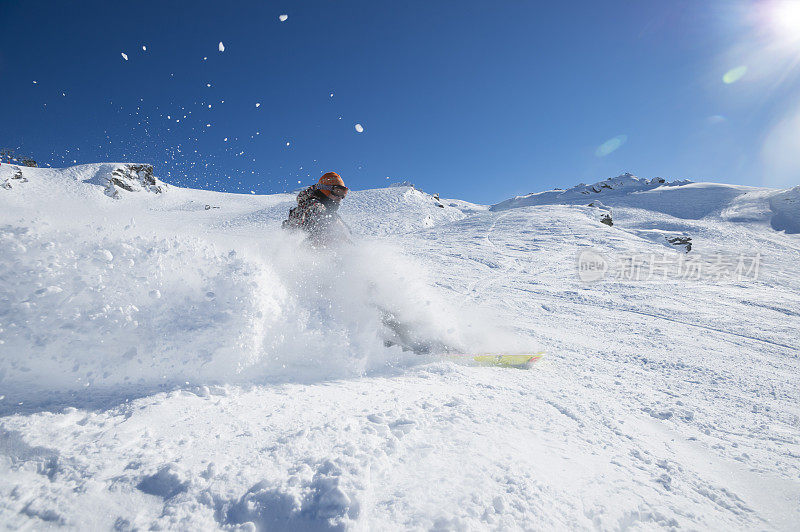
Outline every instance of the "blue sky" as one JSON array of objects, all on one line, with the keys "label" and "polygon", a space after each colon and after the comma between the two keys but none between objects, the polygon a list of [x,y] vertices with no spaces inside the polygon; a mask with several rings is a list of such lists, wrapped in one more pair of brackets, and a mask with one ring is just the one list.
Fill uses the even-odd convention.
[{"label": "blue sky", "polygon": [[683,1],[538,2],[521,0],[377,2],[373,0],[133,2],[2,1],[0,9],[0,144],[54,166],[113,160],[153,163],[158,175],[175,184],[235,192],[273,193],[313,182],[323,171],[338,170],[351,188],[369,188],[407,179],[429,192],[485,203],[497,202],[512,195],[600,180],[627,171],[640,176],[777,186],[800,183],[800,144],[800,81],[798,73],[800,18],[779,2]]}]

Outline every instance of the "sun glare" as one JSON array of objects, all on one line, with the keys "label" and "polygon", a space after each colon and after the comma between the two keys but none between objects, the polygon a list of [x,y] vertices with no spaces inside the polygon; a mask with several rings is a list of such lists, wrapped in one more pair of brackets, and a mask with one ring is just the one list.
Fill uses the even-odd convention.
[{"label": "sun glare", "polygon": [[[748,86],[757,91],[765,88],[776,89],[780,86],[800,80],[800,0],[741,0],[728,11],[728,24],[735,43],[727,51],[720,69],[723,73],[721,80],[724,84],[740,86],[738,81],[746,79]],[[761,92],[762,96],[769,94]]]},{"label": "sun glare", "polygon": [[772,6],[770,18],[773,26],[780,37],[793,41],[800,41],[800,1],[796,0],[785,0],[777,2]]}]

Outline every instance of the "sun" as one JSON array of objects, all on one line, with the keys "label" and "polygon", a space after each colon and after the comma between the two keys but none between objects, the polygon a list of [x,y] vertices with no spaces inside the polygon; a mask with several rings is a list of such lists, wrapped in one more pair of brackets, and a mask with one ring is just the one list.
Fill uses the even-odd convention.
[{"label": "sun", "polygon": [[771,6],[770,15],[770,19],[773,27],[780,38],[792,41],[800,41],[800,0],[781,0],[776,2]]}]

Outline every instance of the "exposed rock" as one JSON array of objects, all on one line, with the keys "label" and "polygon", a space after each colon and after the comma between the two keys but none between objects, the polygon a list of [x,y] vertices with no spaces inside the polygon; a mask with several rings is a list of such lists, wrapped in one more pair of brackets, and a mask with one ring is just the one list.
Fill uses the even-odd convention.
[{"label": "exposed rock", "polygon": [[22,169],[17,167],[11,167],[15,169],[14,174],[9,178],[5,179],[5,180],[0,187],[8,190],[12,189],[12,185],[11,180],[17,180],[21,183],[27,182],[29,180],[23,176]]},{"label": "exposed rock", "polygon": [[218,206],[214,206],[207,204],[204,206],[204,210],[219,209],[220,207]]},{"label": "exposed rock", "polygon": [[131,192],[145,191],[158,194],[166,191],[167,185],[155,178],[153,174],[153,169],[152,165],[140,164],[125,164],[115,169],[107,182],[105,191],[106,195],[115,198],[119,198],[119,190]]},{"label": "exposed rock", "polygon": [[597,200],[592,202],[587,206],[594,208],[595,212],[599,214],[599,221],[604,224],[608,226],[613,226],[612,215],[612,211],[611,207],[605,206],[601,201]]},{"label": "exposed rock", "polygon": [[591,188],[592,192],[596,193],[600,193],[603,189],[608,189],[608,190],[612,189],[612,186],[606,182],[602,182],[600,183],[592,186]]},{"label": "exposed rock", "polygon": [[692,248],[692,241],[691,237],[687,236],[664,236],[668,243],[679,248],[683,248],[687,254]]}]

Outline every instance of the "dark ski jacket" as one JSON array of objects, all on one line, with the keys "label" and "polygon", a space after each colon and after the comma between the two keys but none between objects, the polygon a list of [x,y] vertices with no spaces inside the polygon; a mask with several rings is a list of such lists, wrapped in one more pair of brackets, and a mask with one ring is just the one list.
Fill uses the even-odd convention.
[{"label": "dark ski jacket", "polygon": [[336,237],[331,233],[333,228],[341,224],[337,212],[339,206],[338,202],[332,200],[312,186],[298,193],[297,200],[298,205],[290,210],[288,217],[282,224],[283,229],[298,229],[307,233],[311,244],[317,247],[324,246],[331,244],[331,239]]}]

